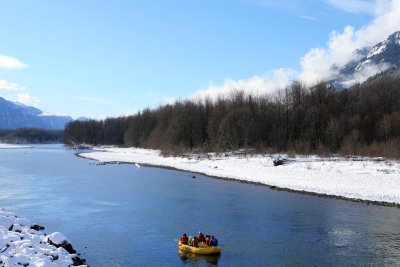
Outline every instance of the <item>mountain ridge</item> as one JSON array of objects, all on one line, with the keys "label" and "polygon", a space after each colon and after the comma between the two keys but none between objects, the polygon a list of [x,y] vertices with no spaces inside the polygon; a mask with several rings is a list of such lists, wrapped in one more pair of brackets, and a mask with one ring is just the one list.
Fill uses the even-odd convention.
[{"label": "mountain ridge", "polygon": [[11,130],[19,128],[35,128],[51,130],[61,130],[65,128],[65,124],[73,120],[70,116],[44,115],[45,113],[39,109],[34,107],[25,105],[21,103],[9,101],[2,97],[0,97],[0,129],[11,129]]}]

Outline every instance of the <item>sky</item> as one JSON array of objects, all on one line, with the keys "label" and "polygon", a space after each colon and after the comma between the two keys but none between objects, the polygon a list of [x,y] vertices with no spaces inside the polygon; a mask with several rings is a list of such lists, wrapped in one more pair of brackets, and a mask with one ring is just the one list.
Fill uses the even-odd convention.
[{"label": "sky", "polygon": [[326,77],[329,65],[347,60],[355,48],[376,43],[400,28],[400,1],[395,0],[185,0],[5,0],[0,0],[0,97],[34,106],[50,114],[66,114],[76,118],[81,116],[99,119],[107,117],[132,114],[147,107],[152,107],[182,99],[207,95],[214,96],[232,89],[242,88],[263,92],[285,86],[293,79],[312,82]]}]

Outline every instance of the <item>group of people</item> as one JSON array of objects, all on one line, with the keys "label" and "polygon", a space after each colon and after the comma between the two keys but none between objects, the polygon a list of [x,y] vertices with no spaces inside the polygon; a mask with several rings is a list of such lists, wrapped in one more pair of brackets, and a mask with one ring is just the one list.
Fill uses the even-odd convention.
[{"label": "group of people", "polygon": [[218,241],[214,236],[210,235],[203,235],[200,231],[197,235],[197,236],[192,237],[192,236],[187,237],[186,233],[183,233],[180,239],[180,241],[182,244],[189,245],[193,247],[199,247],[199,244],[200,242],[205,244],[208,246],[216,246],[218,245]]}]

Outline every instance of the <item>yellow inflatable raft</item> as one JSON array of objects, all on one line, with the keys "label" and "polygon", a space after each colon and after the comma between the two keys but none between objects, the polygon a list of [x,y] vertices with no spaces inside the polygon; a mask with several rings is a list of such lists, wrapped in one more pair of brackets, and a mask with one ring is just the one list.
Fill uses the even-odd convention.
[{"label": "yellow inflatable raft", "polygon": [[179,240],[178,246],[179,250],[183,252],[187,252],[196,254],[200,254],[204,255],[209,254],[217,254],[221,253],[221,247],[217,246],[208,246],[204,243],[199,243],[199,247],[193,247],[188,245],[182,244]]}]

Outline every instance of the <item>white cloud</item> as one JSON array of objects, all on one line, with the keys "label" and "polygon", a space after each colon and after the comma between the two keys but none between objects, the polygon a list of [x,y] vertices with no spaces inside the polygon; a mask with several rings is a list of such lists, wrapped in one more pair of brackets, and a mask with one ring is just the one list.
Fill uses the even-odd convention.
[{"label": "white cloud", "polygon": [[133,115],[139,112],[140,111],[139,109],[125,106],[121,108],[120,109],[116,114],[117,117],[126,116],[126,117],[129,116]]},{"label": "white cloud", "polygon": [[373,15],[374,11],[374,5],[375,5],[374,1],[368,0],[323,0],[327,3],[337,8],[347,12],[354,13],[360,13],[369,14]]},{"label": "white cloud", "polygon": [[64,113],[56,113],[44,112],[39,115],[40,116],[69,116],[68,114]]},{"label": "white cloud", "polygon": [[214,99],[221,95],[225,95],[229,94],[233,90],[244,90],[246,93],[254,95],[262,95],[276,90],[277,89],[283,88],[289,84],[297,74],[294,70],[286,69],[278,69],[273,71],[272,75],[269,77],[253,76],[248,79],[238,80],[229,79],[225,79],[223,85],[215,85],[211,84],[206,88],[200,90],[190,97],[195,98],[203,98],[208,96]]},{"label": "white cloud", "polygon": [[299,18],[307,20],[318,21],[319,19],[319,18],[311,16],[306,15],[302,15],[300,16],[299,17]]},{"label": "white cloud", "polygon": [[364,66],[361,70],[357,72],[353,75],[346,81],[344,83],[345,87],[349,86],[354,85],[354,84],[363,82],[370,77],[387,69],[391,66],[385,63],[380,63],[382,64],[374,65],[370,65]]},{"label": "white cloud", "polygon": [[29,93],[20,93],[22,94],[17,94],[17,101],[24,104],[29,105],[38,105],[41,101],[38,99],[31,97]]},{"label": "white cloud", "polygon": [[19,60],[19,59],[3,55],[0,55],[0,69],[23,69],[29,67],[24,63]]},{"label": "white cloud", "polygon": [[161,104],[163,105],[172,104],[178,100],[176,97],[169,96],[167,95],[163,95],[161,100]]},{"label": "white cloud", "polygon": [[25,87],[18,85],[19,84],[9,82],[5,80],[0,80],[0,89],[7,90],[25,90]]},{"label": "white cloud", "polygon": [[373,20],[368,24],[358,29],[351,26],[346,26],[344,30],[340,33],[335,31],[331,33],[330,39],[327,43],[326,47],[320,48],[313,48],[300,60],[302,71],[299,78],[302,82],[312,83],[331,78],[334,73],[329,69],[333,64],[341,66],[354,58],[353,50],[359,48],[373,45],[383,40],[392,33],[400,30],[400,1],[396,0],[379,0],[375,2],[374,14],[376,14]]}]

